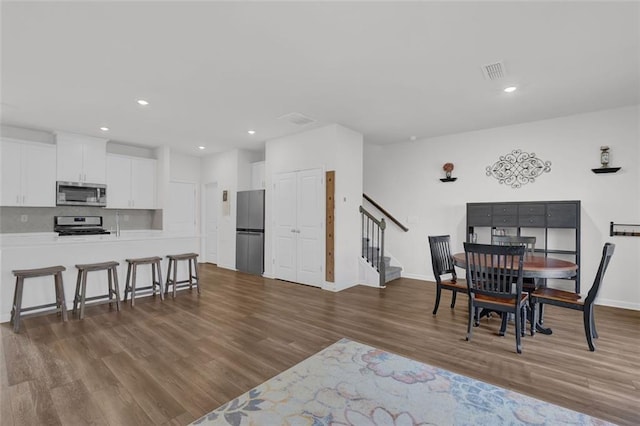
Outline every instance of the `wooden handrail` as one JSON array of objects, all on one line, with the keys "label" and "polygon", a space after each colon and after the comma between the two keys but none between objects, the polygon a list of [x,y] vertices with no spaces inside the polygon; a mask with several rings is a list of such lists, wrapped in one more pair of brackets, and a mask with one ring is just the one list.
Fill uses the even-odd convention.
[{"label": "wooden handrail", "polygon": [[367,195],[368,194],[363,193],[363,198],[369,202],[388,218],[405,232],[406,232],[410,229],[408,228],[402,224],[387,211],[383,208],[376,202]]}]

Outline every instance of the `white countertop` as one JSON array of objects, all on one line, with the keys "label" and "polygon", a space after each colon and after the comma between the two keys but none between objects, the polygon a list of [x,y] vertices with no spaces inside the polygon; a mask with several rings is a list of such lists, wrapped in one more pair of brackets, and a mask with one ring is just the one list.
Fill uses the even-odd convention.
[{"label": "white countertop", "polygon": [[179,232],[173,232],[158,230],[129,230],[127,231],[121,231],[120,237],[113,234],[74,236],[59,236],[54,232],[30,233],[12,233],[0,234],[0,247],[7,248],[14,247],[52,245],[89,243],[114,243],[126,241],[154,240],[161,239],[200,238],[198,234]]}]

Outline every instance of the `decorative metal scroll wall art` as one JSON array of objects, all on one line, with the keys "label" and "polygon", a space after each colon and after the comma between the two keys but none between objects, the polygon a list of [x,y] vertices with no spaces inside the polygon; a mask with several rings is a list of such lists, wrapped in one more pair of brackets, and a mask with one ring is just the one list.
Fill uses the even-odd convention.
[{"label": "decorative metal scroll wall art", "polygon": [[551,162],[542,160],[536,157],[535,153],[529,153],[516,149],[510,153],[499,157],[499,160],[492,165],[486,167],[486,175],[498,179],[499,183],[509,185],[513,188],[519,188],[523,185],[535,182],[535,179],[544,173],[551,171]]}]

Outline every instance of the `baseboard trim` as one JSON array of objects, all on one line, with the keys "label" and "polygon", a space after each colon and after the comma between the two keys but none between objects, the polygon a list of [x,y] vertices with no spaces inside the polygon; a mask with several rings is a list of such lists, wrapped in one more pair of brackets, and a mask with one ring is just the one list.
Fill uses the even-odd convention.
[{"label": "baseboard trim", "polygon": [[640,303],[627,302],[618,300],[606,299],[598,298],[595,302],[596,305],[600,305],[613,307],[618,308],[640,311]]},{"label": "baseboard trim", "polygon": [[433,277],[431,277],[424,275],[416,274],[412,274],[404,273],[404,272],[401,274],[402,278],[407,278],[419,280],[428,281],[434,281]]}]

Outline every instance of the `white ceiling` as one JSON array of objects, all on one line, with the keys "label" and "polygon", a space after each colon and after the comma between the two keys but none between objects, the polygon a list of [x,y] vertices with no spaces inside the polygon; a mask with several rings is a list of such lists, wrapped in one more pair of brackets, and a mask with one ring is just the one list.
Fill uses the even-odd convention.
[{"label": "white ceiling", "polygon": [[[304,2],[2,2],[1,98],[3,124],[49,130],[61,130],[111,138],[118,141],[151,146],[167,145],[198,155],[235,148],[262,149],[265,140],[305,130],[276,118],[295,111],[317,119],[318,125],[336,122],[362,133],[366,143],[383,144],[480,129],[640,103],[640,3],[636,2]],[[481,65],[503,60],[508,75],[500,81],[484,80]],[[520,88],[511,95],[501,90],[512,83]],[[136,105],[139,97],[150,101],[148,108]],[[103,134],[98,127],[107,126],[112,130]],[[208,146],[202,153],[197,150],[198,145]]]}]

